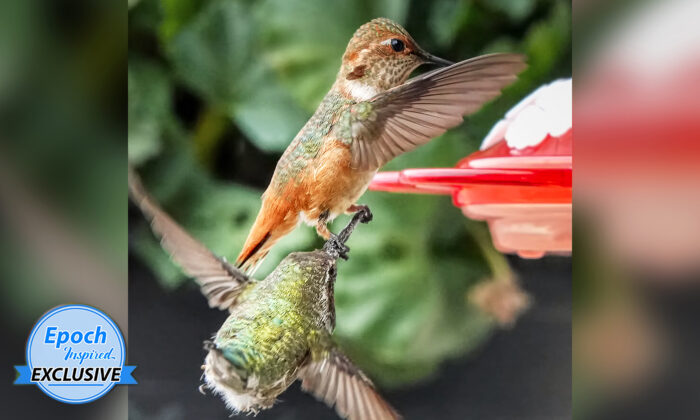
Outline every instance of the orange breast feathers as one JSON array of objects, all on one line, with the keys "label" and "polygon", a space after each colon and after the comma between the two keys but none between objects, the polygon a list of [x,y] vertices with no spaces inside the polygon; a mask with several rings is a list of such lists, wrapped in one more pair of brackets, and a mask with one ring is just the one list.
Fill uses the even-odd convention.
[{"label": "orange breast feathers", "polygon": [[351,155],[349,146],[337,140],[326,140],[315,159],[311,160],[297,177],[289,180],[281,188],[273,181],[263,195],[262,207],[252,227],[242,251],[237,260],[237,266],[247,270],[254,268],[260,260],[266,256],[269,250],[276,242],[295,228],[302,213],[305,222],[314,223],[324,211],[329,211],[331,219],[349,208],[366,188],[373,172],[369,175],[355,171],[350,167]]},{"label": "orange breast feathers", "polygon": [[302,181],[302,186],[308,197],[308,201],[300,211],[304,211],[307,220],[316,221],[322,212],[327,211],[333,216],[343,213],[356,197],[350,197],[356,189],[357,173],[350,167],[351,155],[349,146],[337,140],[326,141],[316,157],[305,171]]}]

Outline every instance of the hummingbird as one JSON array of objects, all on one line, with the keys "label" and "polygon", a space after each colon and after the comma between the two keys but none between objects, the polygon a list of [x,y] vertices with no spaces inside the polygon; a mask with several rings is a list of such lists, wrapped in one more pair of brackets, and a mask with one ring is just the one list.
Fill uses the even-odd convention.
[{"label": "hummingbird", "polygon": [[[341,214],[368,210],[357,202],[379,168],[398,155],[410,151],[462,122],[464,116],[474,113],[486,102],[498,96],[503,88],[515,80],[518,73],[526,67],[523,56],[516,54],[489,54],[454,63],[437,57],[422,49],[403,27],[389,19],[377,18],[361,26],[353,35],[345,51],[335,82],[312,116],[289,145],[278,162],[270,183],[263,195],[261,208],[234,265],[251,274],[276,242],[291,231],[302,221],[316,228],[317,233],[326,240],[333,236],[326,224]],[[435,64],[441,68],[407,80],[412,71],[422,64]]]},{"label": "hummingbird", "polygon": [[206,358],[202,367],[204,383],[200,388],[203,393],[208,389],[221,396],[234,413],[256,413],[273,405],[277,397],[297,379],[301,381],[301,388],[335,409],[341,417],[353,420],[399,419],[399,415],[379,394],[370,380],[343,352],[334,341],[332,335],[335,325],[334,284],[337,274],[337,258],[347,258],[348,248],[345,244],[358,223],[368,223],[372,217],[368,210],[358,211],[342,231],[328,240],[321,250],[290,253],[264,280],[256,280],[213,253],[169,217],[147,193],[134,172],[129,172],[129,188],[132,199],[141,209],[164,248],[187,275],[194,278],[211,307],[229,311],[229,315],[211,341],[205,341]]}]

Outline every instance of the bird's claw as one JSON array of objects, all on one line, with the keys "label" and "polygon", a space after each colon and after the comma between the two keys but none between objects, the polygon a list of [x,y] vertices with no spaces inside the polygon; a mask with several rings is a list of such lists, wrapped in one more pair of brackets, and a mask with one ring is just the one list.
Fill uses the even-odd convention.
[{"label": "bird's claw", "polygon": [[356,214],[360,214],[360,218],[359,220],[360,222],[365,224],[370,222],[373,218],[373,214],[372,213],[367,205],[358,205],[359,209],[356,213]]},{"label": "bird's claw", "polygon": [[326,250],[332,249],[341,259],[348,260],[348,253],[351,249],[346,245],[345,245],[341,238],[336,235],[331,233],[331,235],[326,244]]},{"label": "bird's claw", "polygon": [[358,205],[353,217],[347,226],[337,235],[331,233],[329,238],[323,248],[328,253],[344,260],[348,260],[348,253],[350,249],[345,243],[349,238],[358,223],[367,223],[372,220],[373,216],[368,206],[364,205]]}]

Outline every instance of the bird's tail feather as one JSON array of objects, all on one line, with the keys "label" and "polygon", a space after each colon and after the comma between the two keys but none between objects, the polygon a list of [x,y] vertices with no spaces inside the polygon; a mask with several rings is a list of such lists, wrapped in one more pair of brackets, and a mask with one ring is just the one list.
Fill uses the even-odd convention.
[{"label": "bird's tail feather", "polygon": [[236,266],[250,275],[257,269],[267,255],[274,244],[296,227],[298,219],[298,215],[282,215],[282,217],[275,217],[265,210],[265,204],[261,210],[236,261]]},{"label": "bird's tail feather", "polygon": [[242,251],[241,252],[236,261],[236,265],[248,274],[250,275],[264,259],[273,244],[268,242],[271,236],[270,230],[262,234],[262,238],[256,231],[254,226],[250,233]]}]

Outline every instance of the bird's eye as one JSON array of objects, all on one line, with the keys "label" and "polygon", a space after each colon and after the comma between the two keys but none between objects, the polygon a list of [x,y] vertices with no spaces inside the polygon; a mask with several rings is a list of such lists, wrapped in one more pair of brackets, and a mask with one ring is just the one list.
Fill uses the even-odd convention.
[{"label": "bird's eye", "polygon": [[404,50],[405,47],[404,42],[398,39],[391,39],[391,45],[392,49],[396,52],[400,52]]}]

